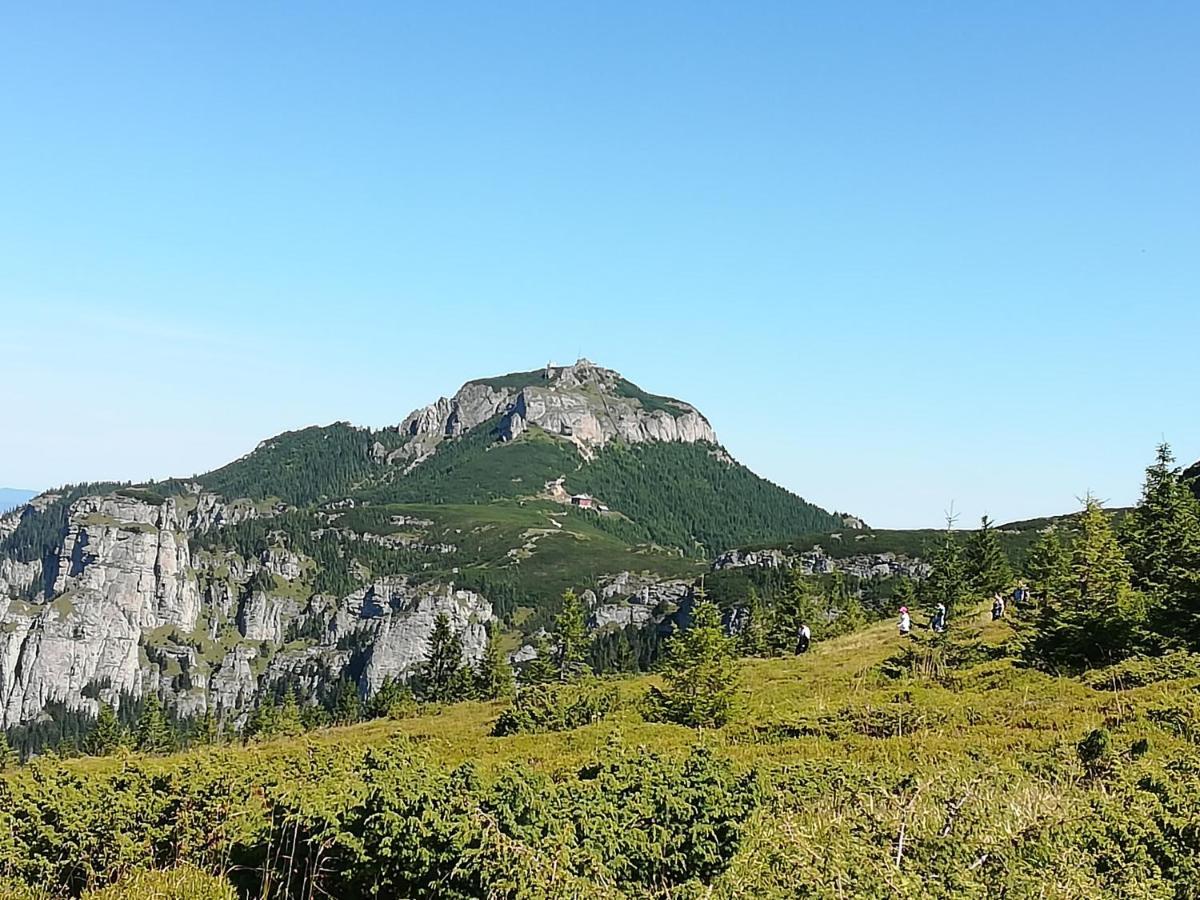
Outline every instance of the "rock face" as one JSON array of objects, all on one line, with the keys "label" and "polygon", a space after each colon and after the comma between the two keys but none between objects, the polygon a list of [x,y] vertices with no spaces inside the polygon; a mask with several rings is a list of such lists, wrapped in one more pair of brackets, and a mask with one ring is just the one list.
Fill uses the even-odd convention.
[{"label": "rock face", "polygon": [[[68,523],[48,573],[40,563],[0,558],[0,725],[9,726],[35,719],[53,701],[78,709],[95,709],[97,697],[113,704],[151,689],[162,693],[179,715],[196,715],[213,708],[240,719],[262,690],[280,679],[315,694],[321,688],[351,673],[366,697],[386,678],[409,677],[425,654],[435,618],[444,612],[463,635],[465,661],[481,657],[493,608],[482,596],[441,584],[419,584],[404,578],[381,579],[342,598],[312,595],[301,584],[316,563],[281,546],[247,558],[233,553],[192,552],[188,537],[259,515],[248,504],[228,505],[209,493],[157,500],[119,493],[79,498],[69,509]],[[308,640],[292,643],[301,628]]]},{"label": "rock face", "polygon": [[930,568],[928,564],[918,559],[892,553],[862,554],[837,558],[829,556],[820,546],[814,546],[810,551],[799,552],[771,549],[756,551],[730,550],[716,558],[713,564],[714,570],[746,567],[781,568],[785,569],[798,568],[805,574],[829,574],[835,571],[863,579],[882,579],[900,576],[915,579],[927,577]]},{"label": "rock face", "polygon": [[531,373],[524,386],[516,387],[469,381],[453,398],[444,398],[409,415],[398,427],[398,431],[411,439],[388,457],[389,462],[412,466],[430,455],[442,439],[456,436],[496,418],[499,438],[515,441],[530,425],[569,439],[585,454],[617,438],[632,443],[651,441],[718,442],[709,422],[691,405],[675,400],[645,396],[616,372],[582,359],[568,367],[547,366],[541,373]]}]

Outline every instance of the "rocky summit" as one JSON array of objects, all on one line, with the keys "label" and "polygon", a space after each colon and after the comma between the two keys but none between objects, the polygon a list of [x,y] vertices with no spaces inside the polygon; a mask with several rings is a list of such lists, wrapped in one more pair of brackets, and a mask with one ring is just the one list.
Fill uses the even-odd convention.
[{"label": "rocky summit", "polygon": [[[753,474],[722,449],[708,420],[689,403],[644,391],[611,369],[584,361],[466,382],[455,394],[414,411],[392,427],[370,431],[339,422],[268,438],[242,458],[205,474],[158,483],[73,485],[42,494],[0,517],[0,719],[5,727],[38,721],[59,708],[94,714],[102,701],[118,706],[155,692],[179,718],[213,711],[237,727],[264,694],[290,690],[311,704],[347,687],[367,699],[388,681],[410,679],[425,657],[436,617],[444,613],[461,638],[464,661],[482,656],[491,626],[526,660],[533,649],[525,638],[545,623],[563,589],[573,588],[585,597],[592,628],[668,625],[673,610],[686,606],[694,582],[725,550],[843,527],[842,519]],[[738,566],[747,558],[726,555],[718,567]]]}]

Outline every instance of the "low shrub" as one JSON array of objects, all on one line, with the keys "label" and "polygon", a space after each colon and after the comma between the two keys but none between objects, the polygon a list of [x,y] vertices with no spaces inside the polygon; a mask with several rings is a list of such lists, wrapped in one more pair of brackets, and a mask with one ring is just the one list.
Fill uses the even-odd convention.
[{"label": "low shrub", "polygon": [[1094,689],[1107,691],[1136,688],[1164,681],[1188,678],[1200,678],[1200,654],[1178,651],[1159,657],[1134,657],[1111,666],[1092,670],[1083,675],[1081,679],[1084,684]]},{"label": "low shrub", "polygon": [[539,733],[569,730],[599,721],[616,710],[619,703],[618,693],[615,686],[600,679],[593,678],[574,683],[532,685],[521,689],[513,703],[500,714],[492,733],[497,737],[523,733]]},{"label": "low shrub", "polygon": [[139,870],[104,889],[84,893],[81,900],[176,900],[237,900],[237,895],[229,882],[190,866],[183,866],[169,871]]}]

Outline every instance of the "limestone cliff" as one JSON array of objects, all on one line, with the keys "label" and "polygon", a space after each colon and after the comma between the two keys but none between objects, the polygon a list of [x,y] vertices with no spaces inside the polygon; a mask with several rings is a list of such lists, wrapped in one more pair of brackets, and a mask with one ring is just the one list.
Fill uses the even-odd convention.
[{"label": "limestone cliff", "polygon": [[454,437],[497,418],[499,438],[512,441],[531,425],[572,441],[585,455],[617,438],[632,444],[647,441],[718,442],[710,423],[692,405],[676,400],[643,393],[616,372],[582,359],[569,366],[553,366],[518,377],[468,382],[451,398],[443,398],[408,415],[398,427],[399,433],[410,439],[387,457],[389,462],[411,466],[427,458],[444,438]]}]

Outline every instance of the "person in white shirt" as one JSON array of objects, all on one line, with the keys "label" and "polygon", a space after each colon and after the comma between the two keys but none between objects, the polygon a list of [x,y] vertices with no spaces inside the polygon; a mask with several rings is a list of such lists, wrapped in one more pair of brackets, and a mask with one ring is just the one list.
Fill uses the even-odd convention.
[{"label": "person in white shirt", "polygon": [[801,654],[808,651],[811,641],[811,631],[808,625],[805,623],[800,626],[798,634],[796,653]]},{"label": "person in white shirt", "polygon": [[907,607],[900,607],[899,632],[901,636],[906,636],[910,634],[911,630],[911,618]]}]

